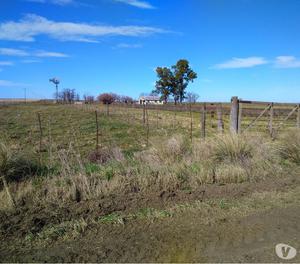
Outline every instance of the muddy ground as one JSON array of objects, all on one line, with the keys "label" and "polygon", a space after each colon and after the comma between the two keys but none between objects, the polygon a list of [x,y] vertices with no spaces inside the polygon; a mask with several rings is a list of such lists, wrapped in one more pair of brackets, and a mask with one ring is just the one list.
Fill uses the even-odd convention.
[{"label": "muddy ground", "polygon": [[[5,262],[151,262],[284,262],[275,255],[275,245],[279,243],[289,244],[300,251],[300,201],[295,201],[283,207],[274,207],[239,217],[231,216],[223,218],[217,218],[215,222],[204,224],[201,220],[203,216],[201,210],[188,210],[170,217],[152,220],[146,219],[132,220],[119,225],[111,223],[92,225],[81,235],[73,239],[55,241],[47,245],[26,243],[25,237],[28,232],[37,232],[50,225],[82,217],[86,219],[90,219],[115,212],[129,213],[147,207],[162,209],[168,208],[177,204],[190,203],[196,200],[203,201],[216,198],[241,199],[250,195],[254,192],[288,192],[300,185],[299,176],[295,174],[283,179],[271,179],[264,182],[221,185],[207,185],[195,192],[180,191],[172,190],[157,193],[153,192],[148,194],[136,192],[117,194],[112,197],[103,197],[93,201],[70,204],[60,207],[56,204],[40,206],[33,208],[25,201],[17,211],[9,213],[1,213],[0,236],[0,261]],[[291,262],[300,262],[299,254]]]}]

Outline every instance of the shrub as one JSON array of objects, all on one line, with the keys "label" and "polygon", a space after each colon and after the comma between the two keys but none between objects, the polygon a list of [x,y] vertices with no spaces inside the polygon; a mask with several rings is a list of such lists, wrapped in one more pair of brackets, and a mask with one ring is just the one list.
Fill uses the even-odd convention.
[{"label": "shrub", "polygon": [[20,151],[16,153],[9,149],[5,144],[1,142],[0,145],[0,174],[5,176],[8,182],[18,182],[28,177],[35,175],[39,172],[42,172],[44,169],[39,164],[35,157],[29,153],[21,153]]},{"label": "shrub", "polygon": [[97,97],[98,101],[103,103],[104,104],[110,104],[114,102],[115,101],[115,97],[111,94],[107,93],[102,93],[104,94],[101,94]]},{"label": "shrub", "polygon": [[252,157],[253,155],[253,148],[252,146],[246,138],[240,135],[230,134],[225,134],[227,135],[218,136],[214,142],[213,152],[214,158],[218,161],[227,161],[235,163],[242,162]]},{"label": "shrub", "polygon": [[299,129],[291,129],[291,130],[283,134],[282,135],[279,139],[279,152],[282,158],[283,158],[297,164],[300,164],[300,133]]},{"label": "shrub", "polygon": [[88,156],[88,160],[93,163],[102,164],[104,164],[112,160],[120,161],[124,160],[124,158],[123,154],[119,148],[115,147],[116,148],[99,147],[99,149],[91,152]]}]

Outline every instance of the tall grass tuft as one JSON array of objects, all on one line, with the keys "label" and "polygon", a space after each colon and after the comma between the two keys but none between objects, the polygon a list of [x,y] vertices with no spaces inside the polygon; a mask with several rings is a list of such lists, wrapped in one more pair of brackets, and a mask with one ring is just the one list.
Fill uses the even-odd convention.
[{"label": "tall grass tuft", "polygon": [[214,140],[213,154],[216,161],[223,162],[225,161],[230,162],[237,163],[244,162],[244,161],[253,157],[253,147],[245,137],[240,135],[232,134],[227,134],[219,136]]},{"label": "tall grass tuft", "polygon": [[287,132],[282,134],[282,135],[279,140],[279,152],[282,158],[290,161],[297,164],[300,164],[300,130],[298,129],[292,129]]}]

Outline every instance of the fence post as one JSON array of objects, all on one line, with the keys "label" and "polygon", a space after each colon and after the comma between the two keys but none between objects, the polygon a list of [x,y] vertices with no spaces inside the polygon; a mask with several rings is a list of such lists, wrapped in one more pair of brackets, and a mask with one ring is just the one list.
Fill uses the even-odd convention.
[{"label": "fence post", "polygon": [[222,117],[222,105],[220,104],[217,108],[217,124],[218,132],[223,133],[224,127],[224,125]]},{"label": "fence post", "polygon": [[145,114],[146,110],[146,104],[143,104],[143,123],[144,125],[146,120],[145,119],[146,112]]},{"label": "fence post", "polygon": [[96,151],[98,154],[99,146],[99,130],[98,117],[98,113],[96,109],[95,113],[96,129]]},{"label": "fence post", "polygon": [[190,137],[192,143],[193,140],[193,122],[192,109],[191,102],[189,106],[190,118]]},{"label": "fence post", "polygon": [[241,104],[238,100],[238,134],[241,134],[242,130],[242,102]]},{"label": "fence post", "polygon": [[149,131],[150,133],[149,121],[148,110],[147,108],[145,112],[146,116],[146,138],[147,140],[146,145],[148,148],[149,144]]},{"label": "fence post", "polygon": [[300,128],[300,104],[298,104],[297,115],[297,128]]},{"label": "fence post", "polygon": [[174,109],[174,114],[173,125],[173,129],[175,129],[176,125],[176,106],[174,103],[174,107],[173,111]]},{"label": "fence post", "polygon": [[106,104],[106,111],[108,117],[109,115],[109,104]]},{"label": "fence post", "polygon": [[273,136],[273,126],[274,110],[274,103],[271,103],[269,113],[269,119],[270,117],[269,122],[269,132],[272,138]]},{"label": "fence post", "polygon": [[40,137],[39,140],[39,161],[41,164],[41,160],[42,144],[43,133],[42,129],[41,118],[40,113],[37,113],[37,115],[39,126]]},{"label": "fence post", "polygon": [[206,134],[206,103],[203,103],[201,114],[201,137],[204,138],[205,138]]},{"label": "fence post", "polygon": [[231,98],[231,104],[230,121],[230,131],[233,133],[238,133],[238,127],[239,109],[239,101],[237,96],[235,96]]}]

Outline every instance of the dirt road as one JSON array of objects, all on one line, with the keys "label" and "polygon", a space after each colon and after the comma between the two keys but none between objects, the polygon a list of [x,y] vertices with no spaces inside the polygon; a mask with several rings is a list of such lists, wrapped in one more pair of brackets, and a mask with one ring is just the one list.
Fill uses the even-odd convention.
[{"label": "dirt road", "polygon": [[[137,225],[136,221],[123,225],[102,225],[96,230],[90,230],[82,237],[68,243],[61,243],[47,248],[33,249],[20,248],[10,252],[2,252],[1,261],[10,261],[14,260],[26,262],[88,262],[197,262],[285,262],[275,255],[275,245],[279,243],[285,243],[294,247],[299,251],[300,247],[300,206],[292,206],[281,209],[273,209],[239,219],[224,219],[209,226],[198,225],[198,219],[202,217],[200,212],[192,212],[171,218],[159,220],[153,223],[146,221]],[[300,262],[300,253],[292,261],[293,262]]]}]

